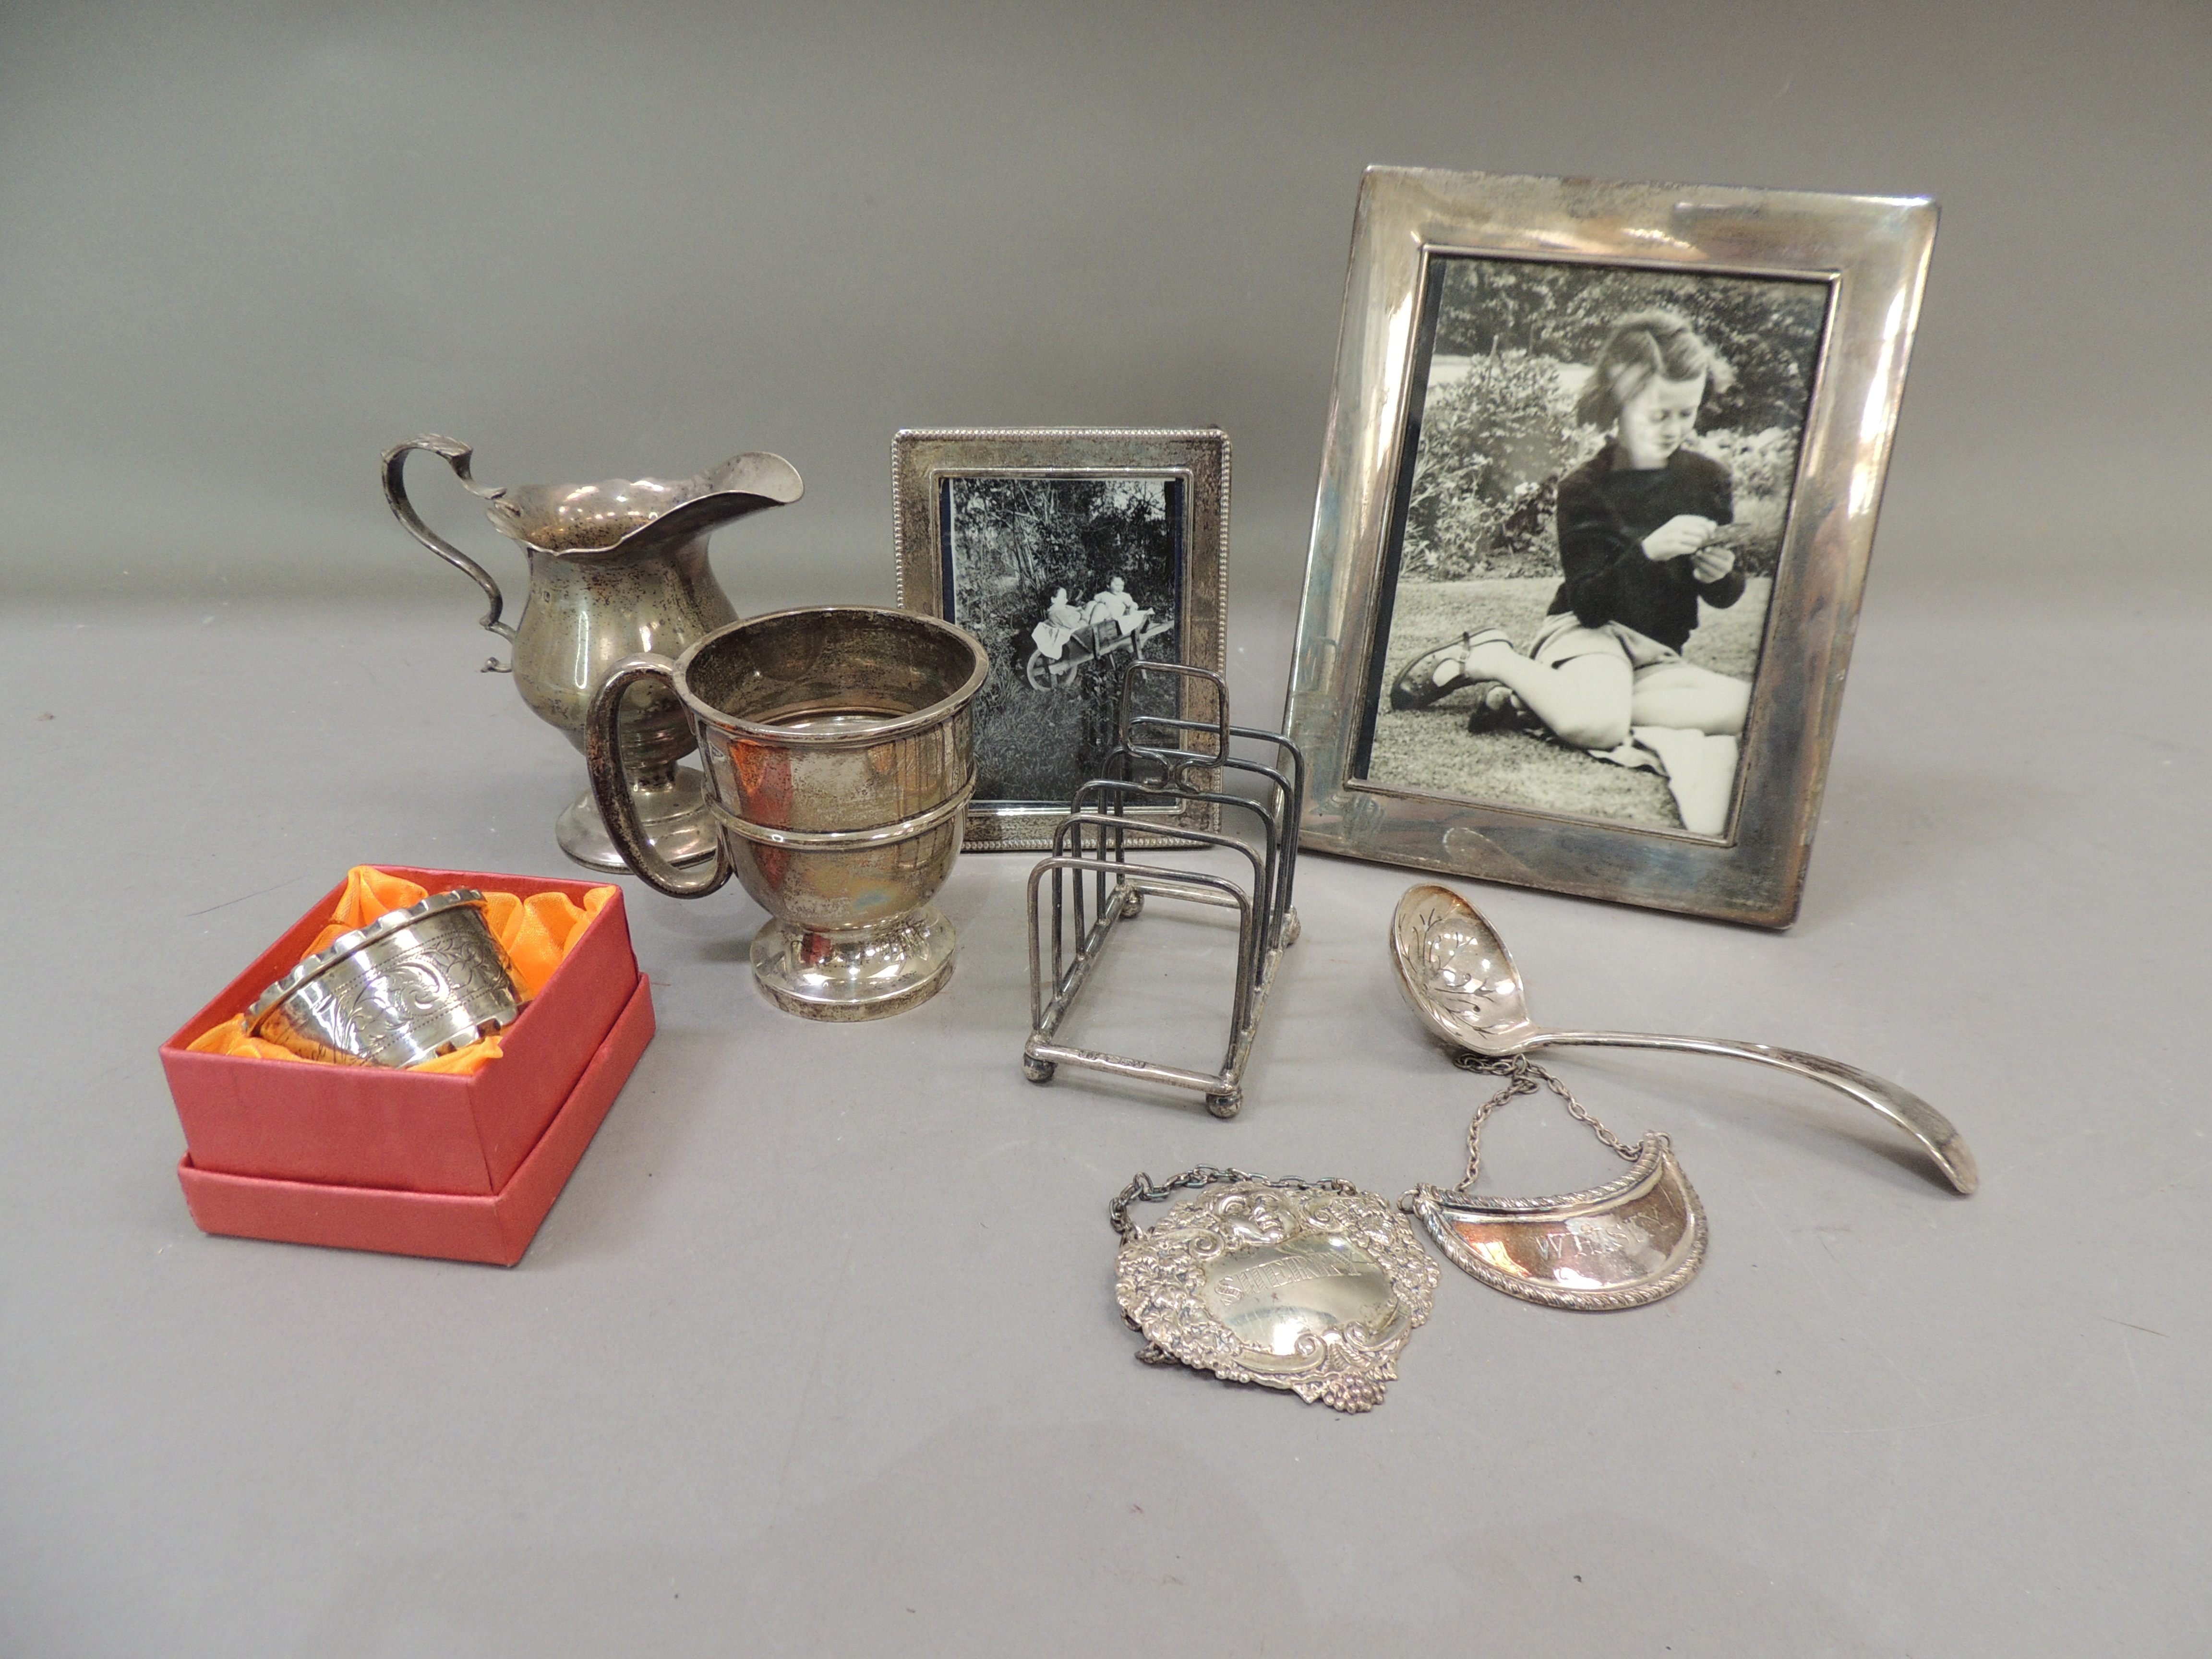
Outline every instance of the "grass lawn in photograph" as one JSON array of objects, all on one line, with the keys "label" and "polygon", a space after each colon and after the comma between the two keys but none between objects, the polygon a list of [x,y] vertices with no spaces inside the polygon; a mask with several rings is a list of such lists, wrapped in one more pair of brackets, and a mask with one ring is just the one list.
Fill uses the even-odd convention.
[{"label": "grass lawn in photograph", "polygon": [[[1367,778],[1400,788],[1679,830],[1681,819],[1664,780],[1651,772],[1625,768],[1526,732],[1468,732],[1473,692],[1457,691],[1420,710],[1391,711],[1388,690],[1398,672],[1415,657],[1468,631],[1502,627],[1525,649],[1559,588],[1558,576],[1403,582],[1397,587]],[[1700,621],[1684,654],[1688,660],[1719,672],[1749,679],[1756,669],[1771,585],[1771,578],[1753,577],[1735,605],[1723,611],[1700,605]]]}]

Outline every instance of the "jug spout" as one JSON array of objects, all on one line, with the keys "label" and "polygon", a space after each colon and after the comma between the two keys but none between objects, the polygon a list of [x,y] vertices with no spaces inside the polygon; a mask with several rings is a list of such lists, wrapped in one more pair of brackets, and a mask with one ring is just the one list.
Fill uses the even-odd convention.
[{"label": "jug spout", "polygon": [[538,551],[561,557],[611,562],[625,562],[704,535],[723,525],[766,508],[795,502],[804,492],[796,467],[778,454],[744,453],[692,478],[673,481],[656,479],[611,480],[585,485],[523,486],[504,491],[487,503],[488,517],[502,533]]}]

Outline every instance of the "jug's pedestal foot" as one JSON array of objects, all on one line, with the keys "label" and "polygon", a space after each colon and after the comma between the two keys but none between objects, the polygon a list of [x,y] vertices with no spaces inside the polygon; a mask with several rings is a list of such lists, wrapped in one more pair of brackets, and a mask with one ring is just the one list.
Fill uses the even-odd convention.
[{"label": "jug's pedestal foot", "polygon": [[[635,781],[630,790],[641,826],[648,842],[668,861],[681,868],[712,862],[716,852],[716,829],[708,807],[703,776],[695,769],[675,767],[665,784]],[[630,872],[606,830],[588,787],[556,818],[556,837],[562,851],[573,860],[593,871],[618,876]]]},{"label": "jug's pedestal foot", "polygon": [[856,1021],[891,1016],[920,1006],[950,981],[956,961],[957,939],[951,924],[934,906],[926,905],[877,929],[831,936],[770,920],[756,935],[750,950],[753,969],[763,993],[781,1010],[801,1017],[828,1021]]}]

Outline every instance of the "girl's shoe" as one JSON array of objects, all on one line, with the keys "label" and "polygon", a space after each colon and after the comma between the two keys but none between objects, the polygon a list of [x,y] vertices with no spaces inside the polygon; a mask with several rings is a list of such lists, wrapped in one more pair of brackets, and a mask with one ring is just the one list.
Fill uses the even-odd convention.
[{"label": "girl's shoe", "polygon": [[1478,645],[1493,641],[1512,644],[1510,636],[1502,629],[1492,628],[1462,634],[1460,639],[1433,648],[1416,657],[1394,678],[1389,693],[1390,708],[1398,711],[1425,708],[1454,691],[1474,683],[1456,663],[1452,672],[1438,681],[1436,672],[1446,658],[1463,659],[1466,653]]}]

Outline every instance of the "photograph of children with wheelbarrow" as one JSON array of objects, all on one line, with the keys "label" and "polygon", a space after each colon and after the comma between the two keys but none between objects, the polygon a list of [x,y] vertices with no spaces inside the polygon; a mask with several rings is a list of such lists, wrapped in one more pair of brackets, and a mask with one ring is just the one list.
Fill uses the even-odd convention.
[{"label": "photograph of children with wheelbarrow", "polygon": [[[1030,684],[1037,690],[1073,690],[1085,668],[1106,668],[1120,673],[1130,660],[1141,660],[1146,642],[1173,630],[1170,619],[1155,619],[1152,607],[1140,608],[1127,591],[1124,577],[1117,575],[1085,605],[1077,608],[1065,586],[1056,588],[1044,617],[1030,630],[1035,645],[1024,670]],[[1119,653],[1127,654],[1120,665],[1109,661]]]},{"label": "photograph of children with wheelbarrow", "polygon": [[1712,836],[1725,836],[1738,783],[1740,750],[1826,308],[1825,283],[1455,256],[1437,260],[1429,295],[1434,332],[1394,569],[1386,566],[1384,633],[1370,740],[1354,774],[1383,785]]},{"label": "photograph of children with wheelbarrow", "polygon": [[[1182,600],[1182,482],[1179,477],[1000,477],[946,479],[942,521],[956,617],[982,640],[992,659],[992,673],[976,702],[977,803],[1065,803],[1083,782],[1096,775],[1112,742],[1121,678],[1131,661],[1170,659]],[[1173,714],[1172,692],[1155,686],[1153,714]]]}]

